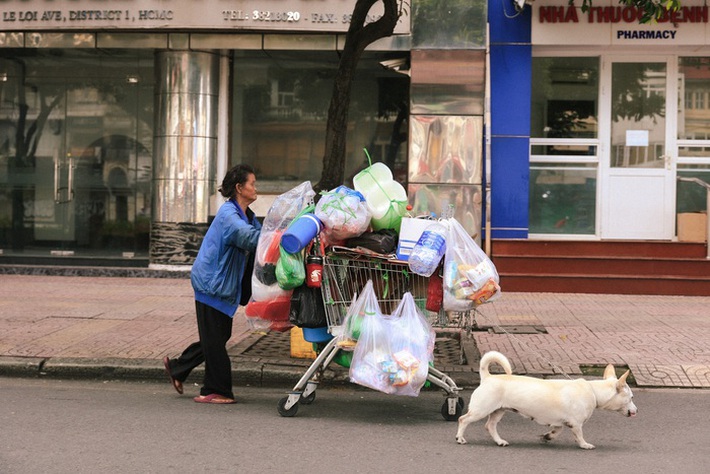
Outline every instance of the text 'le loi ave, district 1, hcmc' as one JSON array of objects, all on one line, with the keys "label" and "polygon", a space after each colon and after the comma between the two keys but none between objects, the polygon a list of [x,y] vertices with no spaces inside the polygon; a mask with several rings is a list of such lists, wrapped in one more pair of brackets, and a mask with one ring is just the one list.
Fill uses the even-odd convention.
[{"label": "text 'le loi ave, district 1, hcmc'", "polygon": [[30,10],[26,11],[4,11],[1,19],[5,22],[11,22],[16,21],[20,22],[55,21],[122,21],[134,21],[157,20],[169,21],[174,19],[174,15],[172,10],[139,10],[135,11],[125,10],[70,10],[65,12],[58,10],[35,11]]}]

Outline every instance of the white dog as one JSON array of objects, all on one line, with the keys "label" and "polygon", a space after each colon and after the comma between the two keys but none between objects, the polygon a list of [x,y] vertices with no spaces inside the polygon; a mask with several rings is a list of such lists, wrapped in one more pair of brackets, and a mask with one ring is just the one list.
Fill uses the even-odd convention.
[{"label": "white dog", "polygon": [[[583,379],[569,380],[545,380],[522,376],[512,375],[511,365],[506,357],[498,352],[492,351],[485,353],[480,362],[480,385],[472,394],[469,405],[468,412],[459,418],[456,440],[459,444],[465,444],[464,432],[469,424],[488,416],[485,427],[495,442],[501,447],[510,444],[500,437],[497,431],[497,425],[507,410],[518,413],[552,429],[541,437],[545,441],[553,440],[565,425],[570,428],[580,448],[587,449],[594,449],[593,445],[583,439],[582,426],[591,416],[595,408],[617,411],[629,417],[637,415],[637,408],[633,402],[633,394],[626,382],[629,373],[628,369],[618,380],[613,366],[609,364],[604,371],[603,380],[588,381]],[[488,366],[493,362],[500,364],[505,371],[505,375],[490,375]]]}]

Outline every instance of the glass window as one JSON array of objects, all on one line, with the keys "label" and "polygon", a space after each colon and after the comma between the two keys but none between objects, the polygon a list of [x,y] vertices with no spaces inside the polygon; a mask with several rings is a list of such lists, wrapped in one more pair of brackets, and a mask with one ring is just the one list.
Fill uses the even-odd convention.
[{"label": "glass window", "polygon": [[597,172],[595,163],[587,166],[553,166],[532,166],[530,172],[530,195],[529,234],[594,234],[595,230],[596,210],[596,178]]},{"label": "glass window", "polygon": [[439,0],[417,0],[413,2],[405,2],[403,7],[408,8],[410,4],[413,16],[412,23],[412,41],[416,49],[467,49],[484,46],[486,41],[486,10],[488,2],[484,0],[446,0],[445,4]]},{"label": "glass window", "polygon": [[[677,213],[692,212],[708,212],[707,208],[708,192],[706,188],[696,182],[691,182],[679,180],[677,186],[676,207]],[[710,183],[710,163],[703,165],[691,165],[679,166],[678,171],[678,177],[685,178],[698,179],[706,183]]]},{"label": "glass window", "polygon": [[707,139],[710,135],[710,109],[707,104],[707,96],[710,91],[710,57],[684,57],[679,59],[679,95],[687,97],[684,110],[679,109],[677,135],[679,139]]},{"label": "glass window", "polygon": [[[244,52],[234,59],[232,161],[248,163],[254,167],[258,177],[260,191],[266,193],[281,193],[308,179],[314,184],[320,180],[325,144],[326,120],[338,59],[334,52],[319,51],[307,52],[269,52]],[[368,163],[362,148],[367,149],[374,162],[383,161],[391,168],[399,181],[404,182],[407,178],[407,146],[409,90],[409,77],[383,68],[379,63],[389,57],[383,53],[366,53],[360,60],[353,83],[349,109],[345,175],[345,184],[351,185],[352,177]]]},{"label": "glass window", "polygon": [[532,67],[531,136],[539,138],[596,138],[598,133],[599,58],[595,57],[563,57],[559,58],[541,57],[533,57]]},{"label": "glass window", "polygon": [[5,255],[20,253],[27,256],[48,255],[98,255],[110,257],[147,256],[151,213],[152,148],[153,134],[153,59],[151,51],[45,50],[5,50],[0,53],[0,75],[5,79],[0,84],[0,247]]}]

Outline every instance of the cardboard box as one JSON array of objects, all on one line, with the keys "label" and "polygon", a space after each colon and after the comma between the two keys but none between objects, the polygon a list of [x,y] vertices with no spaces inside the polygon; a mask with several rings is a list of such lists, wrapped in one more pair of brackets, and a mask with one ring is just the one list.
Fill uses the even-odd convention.
[{"label": "cardboard box", "polygon": [[679,213],[677,217],[677,229],[678,241],[683,242],[696,242],[701,243],[707,241],[707,214],[705,213],[695,212],[697,213]]},{"label": "cardboard box", "polygon": [[396,253],[398,260],[408,261],[409,256],[414,246],[417,242],[426,228],[435,222],[435,221],[427,219],[411,218],[405,217],[402,220],[401,226],[399,234],[399,239]]}]

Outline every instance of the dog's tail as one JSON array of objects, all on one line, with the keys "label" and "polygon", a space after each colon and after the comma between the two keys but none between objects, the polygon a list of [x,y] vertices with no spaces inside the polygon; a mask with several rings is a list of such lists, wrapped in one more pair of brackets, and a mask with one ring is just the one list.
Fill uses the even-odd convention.
[{"label": "dog's tail", "polygon": [[489,365],[494,362],[502,366],[504,370],[507,375],[512,375],[512,369],[509,360],[502,354],[496,351],[490,351],[485,353],[481,359],[479,371],[481,380],[482,380],[490,375],[489,369]]}]

